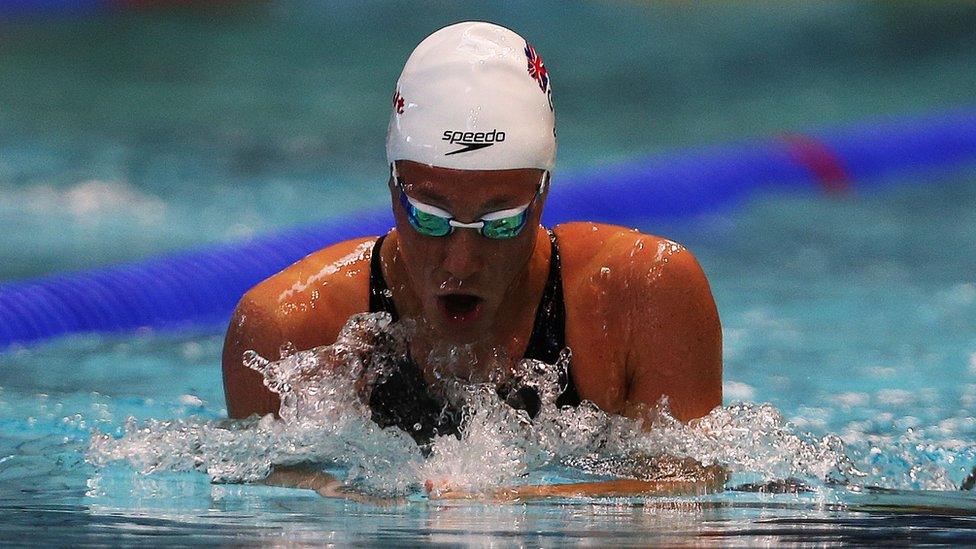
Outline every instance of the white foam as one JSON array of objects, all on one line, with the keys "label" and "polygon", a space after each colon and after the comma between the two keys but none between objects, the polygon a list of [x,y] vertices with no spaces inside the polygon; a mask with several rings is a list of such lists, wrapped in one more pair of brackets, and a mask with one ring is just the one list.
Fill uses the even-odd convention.
[{"label": "white foam", "polygon": [[[271,362],[251,353],[246,363],[265,376],[265,384],[281,396],[280,421],[270,416],[239,421],[151,420],[142,423],[128,422],[121,438],[94,432],[87,459],[100,466],[122,459],[142,472],[199,470],[219,482],[244,482],[262,479],[274,465],[313,463],[340,476],[350,487],[376,494],[404,494],[420,491],[428,480],[436,487],[479,491],[520,483],[553,467],[584,477],[593,474],[639,478],[660,473],[663,456],[694,459],[704,465],[720,464],[732,472],[732,483],[797,478],[812,486],[871,483],[889,487],[943,487],[952,484],[943,464],[945,448],[914,455],[910,450],[911,428],[903,440],[872,438],[873,422],[851,423],[844,432],[849,444],[862,445],[853,453],[837,435],[814,437],[799,430],[770,405],[745,403],[717,408],[705,417],[686,424],[672,418],[665,398],[637,421],[605,413],[588,402],[576,408],[556,408],[560,371],[570,360],[567,352],[556,366],[526,359],[517,365],[514,377],[536,387],[542,407],[535,419],[503,402],[496,390],[497,376],[481,384],[463,381],[440,372],[439,390],[463,412],[461,440],[451,435],[434,438],[426,458],[411,437],[396,428],[381,429],[371,421],[366,399],[373,385],[391,372],[397,358],[405,356],[410,326],[390,323],[389,315],[381,313],[352,316],[335,344],[297,353],[285,347],[282,360]],[[795,423],[823,421],[827,410],[807,409]],[[882,401],[907,401],[907,395],[889,391],[875,396]],[[837,395],[841,403],[863,404],[864,394]],[[742,387],[740,397],[752,395]],[[880,458],[873,448],[883,448]]]},{"label": "white foam", "polygon": [[741,401],[754,399],[755,394],[755,389],[748,384],[732,380],[725,380],[723,383],[723,394],[728,399]]}]

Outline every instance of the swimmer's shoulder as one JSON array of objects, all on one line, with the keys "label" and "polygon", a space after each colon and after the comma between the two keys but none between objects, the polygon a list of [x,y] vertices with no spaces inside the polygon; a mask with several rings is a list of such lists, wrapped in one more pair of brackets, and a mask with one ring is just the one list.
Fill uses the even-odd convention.
[{"label": "swimmer's shoulder", "polygon": [[567,297],[574,291],[618,296],[618,300],[628,300],[636,304],[654,304],[668,307],[692,294],[711,297],[711,290],[702,269],[693,253],[681,244],[666,238],[615,225],[587,222],[574,222],[557,226],[554,230],[559,246]]},{"label": "swimmer's shoulder", "polygon": [[262,311],[264,316],[272,319],[282,338],[295,344],[299,349],[331,344],[350,315],[367,310],[371,252],[377,237],[368,237],[344,241],[314,252],[258,284],[244,295],[242,303]]},{"label": "swimmer's shoulder", "polygon": [[300,350],[331,344],[348,317],[355,313],[365,311],[368,306],[368,284],[370,255],[375,238],[361,238],[332,245],[311,254],[258,284],[241,298],[230,321],[224,343],[222,364],[225,395],[230,417],[243,418],[255,413],[261,415],[278,411],[278,397],[264,386],[262,376],[243,364],[245,351],[254,351],[268,360],[279,360],[281,346],[288,341]]},{"label": "swimmer's shoulder", "polygon": [[666,238],[641,232],[635,229],[614,225],[589,222],[573,222],[560,225],[554,228],[565,273],[568,268],[570,276],[589,276],[600,274],[609,283],[615,279],[630,284],[629,277],[645,275],[647,270],[667,268],[678,276],[693,267],[694,257],[684,246]]},{"label": "swimmer's shoulder", "polygon": [[[627,406],[628,389],[631,384],[627,364],[632,352],[628,345],[636,311],[653,309],[655,296],[648,292],[637,293],[633,287],[636,269],[634,263],[647,260],[635,257],[664,239],[615,225],[587,222],[572,222],[553,228],[559,249],[564,301],[566,310],[566,341],[573,350],[573,377],[581,397],[594,402],[603,409],[615,413],[623,413]],[[618,344],[607,345],[608,340]]]},{"label": "swimmer's shoulder", "polygon": [[[683,420],[699,417],[721,402],[721,327],[713,296],[704,272],[691,251],[675,241],[623,227],[593,223],[571,223],[555,228],[561,259],[567,317],[567,340],[574,351],[574,376],[582,396],[594,401],[604,409],[634,415],[639,406],[653,406],[662,395],[669,395],[675,416]],[[609,337],[624,344],[609,346],[604,344]],[[587,387],[604,388],[592,395],[587,394]],[[576,354],[582,356],[577,370]],[[603,327],[601,335],[593,326]]]}]

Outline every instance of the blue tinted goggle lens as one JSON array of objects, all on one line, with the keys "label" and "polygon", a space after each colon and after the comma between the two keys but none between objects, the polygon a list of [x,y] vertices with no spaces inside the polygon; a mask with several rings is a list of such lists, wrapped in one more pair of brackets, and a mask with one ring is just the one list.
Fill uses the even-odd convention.
[{"label": "blue tinted goggle lens", "polygon": [[448,235],[452,232],[452,228],[449,223],[450,219],[421,211],[412,205],[401,187],[400,192],[400,202],[406,212],[409,223],[417,232],[426,236],[440,237]]},{"label": "blue tinted goggle lens", "polygon": [[528,209],[518,214],[496,220],[484,221],[484,225],[481,230],[481,234],[492,239],[505,239],[512,238],[518,235],[525,226],[529,211]]}]

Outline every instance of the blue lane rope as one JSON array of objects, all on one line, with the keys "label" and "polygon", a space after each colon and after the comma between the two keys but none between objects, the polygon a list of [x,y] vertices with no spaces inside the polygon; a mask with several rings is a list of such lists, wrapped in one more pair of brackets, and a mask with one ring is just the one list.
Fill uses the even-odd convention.
[{"label": "blue lane rope", "polygon": [[111,7],[115,3],[110,0],[1,0],[0,5],[0,17],[39,14],[56,15],[72,14],[77,15],[93,13]]},{"label": "blue lane rope", "polygon": [[[686,151],[602,167],[562,178],[550,193],[545,212],[546,225],[582,220],[618,223],[702,214],[746,199],[762,190],[787,190],[882,185],[889,177],[976,163],[976,108],[924,117],[903,118],[827,132],[817,132]],[[225,323],[241,295],[255,284],[311,252],[340,240],[385,233],[393,223],[387,206],[306,227],[295,228],[239,242],[223,244],[152,258],[144,261],[0,284],[0,348],[73,333],[130,331],[141,328],[165,329]]]}]

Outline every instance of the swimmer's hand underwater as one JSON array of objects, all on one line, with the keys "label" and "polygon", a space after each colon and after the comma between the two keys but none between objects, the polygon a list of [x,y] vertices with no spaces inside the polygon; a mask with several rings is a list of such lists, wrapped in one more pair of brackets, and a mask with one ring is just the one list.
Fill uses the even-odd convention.
[{"label": "swimmer's hand underwater", "polygon": [[[429,479],[424,482],[424,490],[430,499],[447,500],[518,501],[532,499],[586,497],[646,497],[704,495],[723,491],[728,478],[727,470],[718,465],[705,466],[690,458],[679,459],[668,456],[659,456],[652,459],[664,463],[669,470],[676,464],[680,467],[682,474],[649,480],[622,478],[604,481],[542,485],[522,485],[503,487],[481,492],[454,489],[449,481],[443,480],[436,481]],[[277,467],[261,484],[314,490],[324,497],[345,499],[357,502],[383,506],[401,504],[406,501],[401,498],[385,498],[366,495],[350,489],[330,474],[301,466]]]},{"label": "swimmer's hand underwater", "polygon": [[676,464],[682,470],[681,474],[651,479],[620,478],[606,481],[515,486],[503,487],[484,492],[476,492],[454,489],[446,482],[425,481],[424,489],[431,499],[452,499],[516,501],[554,497],[559,498],[588,497],[646,497],[704,495],[723,491],[728,478],[728,470],[718,465],[706,466],[690,458],[676,458],[669,456],[658,456],[653,458],[645,457],[665,465],[661,468],[673,469]]},{"label": "swimmer's hand underwater", "polygon": [[349,489],[340,481],[330,474],[312,469],[304,466],[292,466],[290,467],[276,467],[266,478],[258,483],[265,485],[313,490],[324,497],[344,499],[356,502],[382,506],[386,506],[404,503],[402,498],[387,498],[371,496]]}]

